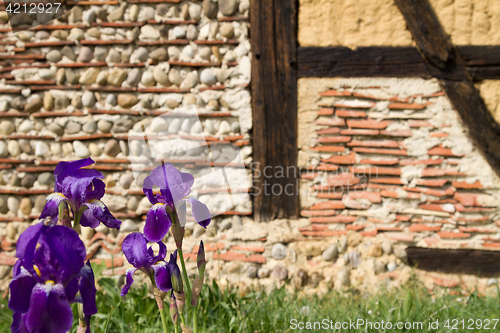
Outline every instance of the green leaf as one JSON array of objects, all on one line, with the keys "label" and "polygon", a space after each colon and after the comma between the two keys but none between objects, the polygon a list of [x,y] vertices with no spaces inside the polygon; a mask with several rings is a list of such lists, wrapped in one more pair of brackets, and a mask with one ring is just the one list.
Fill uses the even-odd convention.
[{"label": "green leaf", "polygon": [[413,301],[413,297],[411,292],[412,291],[408,290],[403,303],[403,315],[405,320],[407,319],[411,309]]}]

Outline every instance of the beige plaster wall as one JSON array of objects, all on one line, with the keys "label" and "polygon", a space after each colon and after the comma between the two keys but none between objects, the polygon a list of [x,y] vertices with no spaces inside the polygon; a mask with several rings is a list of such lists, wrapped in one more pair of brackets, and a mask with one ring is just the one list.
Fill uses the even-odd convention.
[{"label": "beige plaster wall", "polygon": [[[405,46],[412,45],[411,35],[407,29],[402,15],[392,0],[300,0],[299,15],[299,31],[298,38],[301,46],[324,46],[341,45],[350,47],[383,45],[398,46]],[[455,44],[460,45],[491,45],[500,44],[500,0],[431,0],[439,18]]]}]

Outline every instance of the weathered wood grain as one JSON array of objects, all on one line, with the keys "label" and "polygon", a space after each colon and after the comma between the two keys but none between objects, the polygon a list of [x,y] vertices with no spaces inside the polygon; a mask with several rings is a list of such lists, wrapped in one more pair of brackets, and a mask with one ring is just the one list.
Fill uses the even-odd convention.
[{"label": "weathered wood grain", "polygon": [[[299,211],[298,180],[298,172],[292,172],[282,177],[276,176],[275,172],[282,167],[291,167],[296,170],[298,150],[297,145],[297,76],[296,64],[297,50],[297,1],[277,0],[253,0],[251,4],[250,19],[251,23],[252,71],[253,144],[253,154],[256,170],[254,174],[253,195],[254,219],[261,221],[267,221],[277,218],[297,217]],[[276,194],[287,189],[288,194],[273,195],[273,188]],[[264,174],[265,169],[268,176]]]},{"label": "weathered wood grain", "polygon": [[409,264],[416,267],[421,270],[438,272],[456,274],[469,274],[484,277],[491,277],[500,275],[500,265],[497,264],[500,262],[500,252],[496,251],[491,251],[468,249],[442,249],[430,248],[408,247],[406,250]]},{"label": "weathered wood grain", "polygon": [[[469,135],[495,172],[500,176],[500,127],[486,106],[479,92],[474,85],[472,77],[467,71],[466,62],[451,42],[449,37],[445,32],[428,0],[394,0],[406,21],[407,25],[426,64],[432,75],[438,78],[441,86],[454,108],[459,114],[468,131]],[[484,57],[483,64],[487,61],[493,61],[490,54]]]}]

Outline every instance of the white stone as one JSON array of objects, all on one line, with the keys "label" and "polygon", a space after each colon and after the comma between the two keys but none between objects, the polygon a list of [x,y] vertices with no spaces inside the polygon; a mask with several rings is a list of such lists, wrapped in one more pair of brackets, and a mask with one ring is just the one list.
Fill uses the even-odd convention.
[{"label": "white stone", "polygon": [[204,69],[200,74],[200,80],[202,83],[207,85],[210,86],[214,85],[217,81],[217,79],[213,72],[210,68],[206,68],[208,69]]},{"label": "white stone", "polygon": [[179,26],[175,26],[173,30],[173,34],[175,38],[176,39],[180,39],[185,38],[186,34],[186,30],[183,28]]},{"label": "white stone", "polygon": [[173,119],[168,128],[168,132],[174,134],[178,132],[181,126],[181,120],[178,118],[174,118],[176,119]]},{"label": "white stone", "polygon": [[85,158],[90,156],[90,152],[86,145],[84,144],[80,141],[74,141],[73,144],[73,148],[75,153],[78,157]]},{"label": "white stone", "polygon": [[38,141],[36,144],[35,149],[35,155],[38,156],[43,156],[49,152],[50,150],[48,144],[42,141]]},{"label": "white stone", "polygon": [[201,123],[199,120],[195,122],[191,128],[191,134],[198,134],[203,132],[203,128]]},{"label": "white stone", "polygon": [[158,39],[160,38],[160,34],[159,31],[152,26],[150,25],[146,25],[142,27],[141,28],[141,36],[146,39]]},{"label": "white stone", "polygon": [[157,117],[155,118],[154,118],[149,127],[150,130],[154,132],[160,132],[167,131],[169,127],[169,123],[167,121],[165,117]]},{"label": "white stone", "polygon": [[190,18],[194,20],[198,20],[202,17],[201,16],[202,7],[198,4],[193,3],[189,5],[189,14]]},{"label": "white stone", "polygon": [[229,134],[231,131],[231,127],[229,123],[225,120],[220,123],[219,128],[218,135],[222,135]]},{"label": "white stone", "polygon": [[4,157],[8,156],[7,146],[4,141],[0,141],[0,157],[4,158]]},{"label": "white stone", "polygon": [[21,132],[26,133],[34,129],[32,122],[28,119],[26,119],[19,125],[18,130]]}]

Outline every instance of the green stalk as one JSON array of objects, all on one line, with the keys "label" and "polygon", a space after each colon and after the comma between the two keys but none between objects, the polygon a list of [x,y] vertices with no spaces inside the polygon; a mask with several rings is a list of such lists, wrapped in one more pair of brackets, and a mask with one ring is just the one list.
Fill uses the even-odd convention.
[{"label": "green stalk", "polygon": [[187,270],[185,264],[185,262],[183,256],[182,248],[177,248],[181,264],[184,280],[185,280],[185,284],[187,288],[184,288],[187,293],[188,298],[187,303],[189,305],[190,305],[191,299],[191,285],[187,274]]},{"label": "green stalk", "polygon": [[198,315],[197,311],[197,307],[195,307],[193,313],[193,325],[194,333],[197,333],[198,331],[198,323],[197,318],[198,320],[197,315]]},{"label": "green stalk", "polygon": [[[164,311],[164,309],[159,309],[160,315],[162,322],[163,329],[164,333],[168,333],[167,330],[167,323]],[[177,327],[175,327],[176,329],[177,332]]]}]

